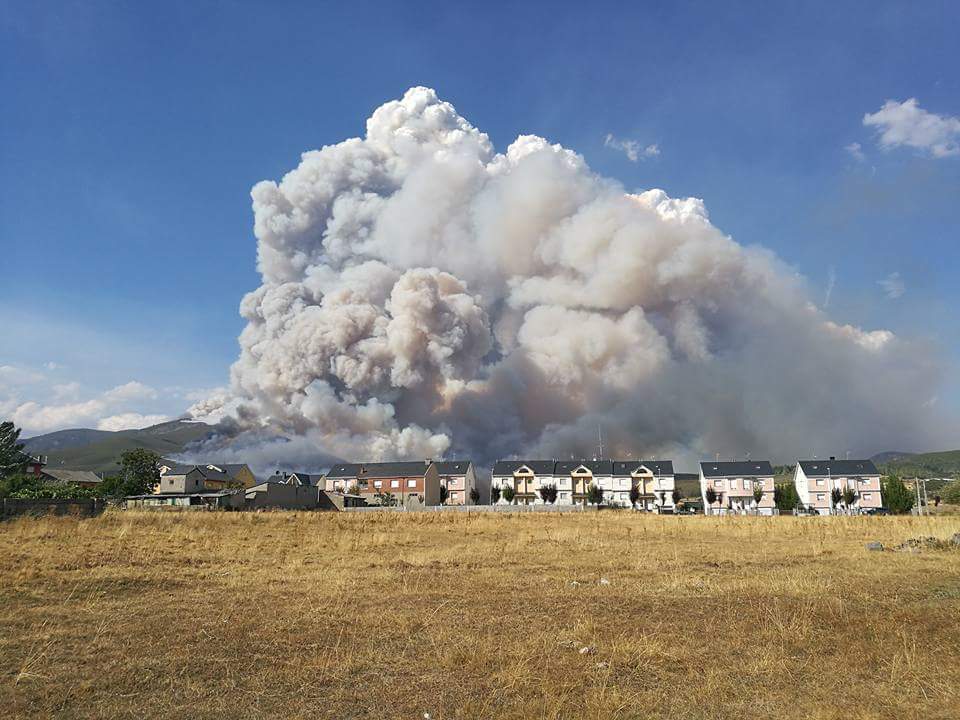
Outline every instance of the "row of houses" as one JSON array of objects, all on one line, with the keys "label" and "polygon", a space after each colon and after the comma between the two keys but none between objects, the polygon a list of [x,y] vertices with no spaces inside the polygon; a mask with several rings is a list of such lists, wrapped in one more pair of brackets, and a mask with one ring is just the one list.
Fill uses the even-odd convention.
[{"label": "row of houses", "polygon": [[[585,461],[527,460],[501,460],[494,465],[491,480],[492,494],[500,501],[530,505],[545,504],[552,493],[543,493],[544,488],[556,489],[556,505],[587,504],[591,486],[603,491],[604,502],[654,512],[673,512],[681,494],[677,488],[677,477],[671,460],[593,460]],[[882,507],[882,501],[879,471],[871,460],[830,460],[801,460],[796,463],[793,482],[802,507],[818,514],[830,514],[838,509],[835,490],[840,493],[844,510],[859,512]],[[770,461],[701,461],[699,468],[700,498],[707,513],[751,513],[771,515],[775,512],[774,471]]]},{"label": "row of houses", "polygon": [[[130,506],[204,506],[235,509],[247,507],[338,508],[362,505],[395,505],[413,509],[444,504],[457,506],[490,503],[530,505],[584,505],[592,501],[650,512],[672,513],[682,497],[692,495],[678,488],[680,477],[698,479],[700,500],[706,513],[746,513],[768,515],[775,513],[774,471],[770,461],[703,461],[693,476],[675,473],[673,460],[636,459],[544,460],[498,460],[492,468],[489,488],[481,488],[474,464],[469,460],[434,460],[336,464],[325,474],[279,472],[260,482],[247,464],[211,463],[185,464],[162,460],[159,480],[151,494],[127,499]],[[798,460],[793,480],[801,507],[820,514],[844,511],[861,512],[882,507],[880,475],[872,460]],[[94,487],[102,480],[92,472],[46,468],[42,458],[36,458],[30,471],[51,481]]]}]

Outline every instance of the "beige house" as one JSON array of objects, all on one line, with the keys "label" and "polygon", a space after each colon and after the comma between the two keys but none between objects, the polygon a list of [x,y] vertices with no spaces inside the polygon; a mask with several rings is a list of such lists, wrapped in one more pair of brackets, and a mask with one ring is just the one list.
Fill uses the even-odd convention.
[{"label": "beige house", "polygon": [[155,494],[211,492],[221,490],[250,488],[256,484],[256,479],[247,464],[209,464],[187,465],[173,463],[163,460],[160,469],[160,479],[154,490]]},{"label": "beige house", "polygon": [[439,461],[435,463],[440,481],[440,486],[446,488],[448,494],[445,505],[471,505],[475,504],[471,497],[472,491],[477,487],[477,480],[473,464],[470,460],[451,460],[449,461]]}]

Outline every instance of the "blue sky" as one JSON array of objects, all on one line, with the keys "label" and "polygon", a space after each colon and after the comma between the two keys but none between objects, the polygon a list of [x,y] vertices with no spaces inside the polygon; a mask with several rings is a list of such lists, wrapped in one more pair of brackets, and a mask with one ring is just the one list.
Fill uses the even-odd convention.
[{"label": "blue sky", "polygon": [[[0,415],[34,402],[35,432],[77,424],[116,427],[142,419],[177,415],[207,389],[226,383],[242,324],[236,309],[243,294],[258,285],[249,190],[259,179],[276,179],[296,165],[301,152],[362,134],[364,120],[374,108],[414,85],[432,86],[502,149],[520,133],[539,134],[580,152],[597,172],[619,179],[629,190],[660,187],[672,195],[702,197],[715,224],[742,243],[766,245],[806,278],[813,300],[825,303],[836,320],[928,341],[956,367],[959,360],[960,154],[936,149],[922,122],[937,115],[948,143],[960,110],[960,45],[955,41],[960,10],[952,3],[802,3],[786,9],[769,3],[563,4],[457,6],[451,3],[217,3],[0,2],[0,82],[5,91],[0,136],[0,237],[4,268],[0,307],[8,331],[0,333]],[[916,97],[920,114],[911,141],[889,142],[909,116],[867,126],[863,116]],[[939,402],[960,411],[960,385],[950,379]],[[622,150],[628,142],[640,149],[635,162]]]}]

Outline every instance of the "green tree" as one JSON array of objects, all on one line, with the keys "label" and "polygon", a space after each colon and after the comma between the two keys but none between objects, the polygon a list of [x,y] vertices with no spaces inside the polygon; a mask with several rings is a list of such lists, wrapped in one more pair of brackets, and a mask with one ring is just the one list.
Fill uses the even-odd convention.
[{"label": "green tree", "polygon": [[759,514],[760,507],[764,494],[764,489],[762,484],[755,481],[753,485],[753,496],[755,503],[756,513]]},{"label": "green tree", "polygon": [[604,497],[604,491],[599,486],[592,482],[588,490],[587,497],[588,503],[595,505],[599,511],[599,509]]},{"label": "green tree", "polygon": [[884,478],[882,485],[882,493],[885,506],[893,513],[898,514],[902,514],[909,513],[913,506],[915,501],[913,494],[908,490],[900,478],[895,475]]},{"label": "green tree", "polygon": [[28,458],[23,452],[24,445],[19,442],[20,429],[15,427],[11,421],[0,422],[0,478],[19,473],[24,469]]},{"label": "green tree", "polygon": [[440,500],[440,505],[444,505],[449,497],[449,491],[446,485],[441,485],[440,488],[439,498]]},{"label": "green tree", "polygon": [[852,510],[854,504],[857,498],[857,492],[852,487],[846,486],[842,492],[842,500],[845,508],[848,513]]},{"label": "green tree", "polygon": [[502,489],[502,496],[505,501],[509,504],[515,502],[515,491],[512,485],[505,485]]},{"label": "green tree", "polygon": [[838,488],[834,487],[831,491],[831,509],[835,511],[841,503],[842,499],[842,491]]},{"label": "green tree", "polygon": [[675,488],[672,492],[671,497],[672,500],[675,508],[679,503],[682,498],[682,494],[679,490]]},{"label": "green tree", "polygon": [[34,475],[23,473],[15,473],[4,477],[0,477],[0,497],[25,497],[24,493],[28,493],[39,490],[42,484],[39,478]]},{"label": "green tree", "polygon": [[713,505],[717,500],[717,493],[713,487],[707,487],[705,491],[705,499],[706,501],[705,514],[711,514],[713,509]]},{"label": "green tree", "polygon": [[639,487],[635,484],[633,484],[630,489],[629,498],[631,505],[634,509],[640,498],[640,491]]},{"label": "green tree", "polygon": [[155,452],[140,448],[122,452],[120,460],[121,474],[131,494],[145,494],[153,491],[160,479],[160,467],[161,457]]},{"label": "green tree", "polygon": [[774,502],[780,514],[789,514],[793,512],[801,502],[795,486],[793,482],[787,482],[775,487],[774,494]]},{"label": "green tree", "polygon": [[556,485],[552,484],[545,484],[538,491],[542,500],[546,503],[552,504],[556,502],[558,493]]},{"label": "green tree", "polygon": [[480,500],[480,494],[477,488],[473,487],[471,490],[469,495],[472,503],[474,504],[478,504]]},{"label": "green tree", "polygon": [[499,486],[491,486],[490,495],[490,500],[491,504],[495,504],[499,502],[501,495],[501,490]]}]

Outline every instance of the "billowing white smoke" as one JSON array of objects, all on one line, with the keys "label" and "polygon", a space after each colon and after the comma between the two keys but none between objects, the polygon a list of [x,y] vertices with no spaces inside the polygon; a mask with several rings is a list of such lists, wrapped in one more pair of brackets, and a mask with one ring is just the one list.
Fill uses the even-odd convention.
[{"label": "billowing white smoke", "polygon": [[766,250],[741,246],[712,226],[700,199],[672,199],[659,189],[631,195],[615,182],[593,174],[579,155],[536,136],[521,136],[499,155],[486,137],[428,88],[415,88],[376,110],[367,122],[366,136],[311,151],[279,184],[264,180],[252,192],[262,286],[244,298],[240,311],[248,323],[240,338],[241,356],[232,369],[231,395],[240,426],[262,433],[266,427],[339,457],[381,459],[467,454],[481,461],[518,452],[560,456],[592,452],[600,424],[612,452],[623,454],[729,455],[746,452],[783,459],[801,454],[870,450],[936,443],[923,405],[934,396],[940,372],[929,351],[907,346],[889,333],[835,325],[810,303],[800,279]]}]

